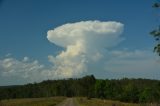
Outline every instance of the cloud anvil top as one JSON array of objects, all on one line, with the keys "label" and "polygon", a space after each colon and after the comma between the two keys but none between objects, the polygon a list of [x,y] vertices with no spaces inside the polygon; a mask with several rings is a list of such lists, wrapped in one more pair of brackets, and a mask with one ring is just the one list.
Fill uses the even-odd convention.
[{"label": "cloud anvil top", "polygon": [[74,44],[81,40],[85,42],[85,40],[87,41],[94,42],[99,40],[104,42],[103,40],[109,39],[113,39],[120,35],[122,33],[123,29],[123,24],[119,22],[112,22],[114,21],[104,22],[99,21],[95,20],[97,21],[84,21],[73,23],[64,24],[64,25],[54,28],[56,29],[50,30],[49,29],[48,33],[47,37],[49,41],[63,47]]}]

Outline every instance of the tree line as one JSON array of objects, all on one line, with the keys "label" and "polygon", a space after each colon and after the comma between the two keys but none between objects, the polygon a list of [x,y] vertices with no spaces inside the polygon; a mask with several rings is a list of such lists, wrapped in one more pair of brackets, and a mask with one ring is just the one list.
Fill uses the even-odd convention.
[{"label": "tree line", "polygon": [[82,78],[78,78],[72,79],[74,78],[59,80],[48,80],[38,83],[29,84],[16,86],[1,86],[0,89],[0,100],[4,99],[23,98],[36,98],[43,97],[64,96],[70,97],[81,96],[89,98],[87,99],[95,98],[108,99],[113,100],[117,100],[125,102],[142,103],[150,102],[154,102],[158,103],[160,100],[160,82],[159,80],[139,79],[130,79],[126,78],[120,79],[111,79],[113,80],[105,79],[95,79],[94,75],[90,75]]}]

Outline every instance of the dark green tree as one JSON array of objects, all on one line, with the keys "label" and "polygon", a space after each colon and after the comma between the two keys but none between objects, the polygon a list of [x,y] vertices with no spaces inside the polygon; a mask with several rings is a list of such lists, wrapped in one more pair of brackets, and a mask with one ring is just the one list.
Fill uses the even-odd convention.
[{"label": "dark green tree", "polygon": [[123,92],[121,98],[122,101],[133,102],[134,103],[138,103],[139,101],[139,92],[137,86],[131,83],[128,83],[125,87],[124,85]]},{"label": "dark green tree", "polygon": [[140,94],[139,101],[142,102],[153,102],[157,101],[158,103],[158,98],[160,97],[159,92],[157,88],[152,88],[148,87],[144,89]]},{"label": "dark green tree", "polygon": [[[150,32],[151,36],[152,34],[156,41],[156,44],[154,48],[154,52],[156,52],[160,57],[160,25],[159,27]],[[157,3],[154,3],[152,7],[156,9],[159,9],[160,7],[160,3],[159,2],[155,2]]]},{"label": "dark green tree", "polygon": [[105,83],[106,85],[105,80],[97,80],[95,86],[95,93],[96,97],[103,99],[106,98],[105,91]]}]

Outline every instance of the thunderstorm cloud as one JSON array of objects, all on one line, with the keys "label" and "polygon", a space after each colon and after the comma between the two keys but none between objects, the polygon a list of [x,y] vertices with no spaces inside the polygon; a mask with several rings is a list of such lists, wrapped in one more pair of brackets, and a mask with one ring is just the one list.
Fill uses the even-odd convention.
[{"label": "thunderstorm cloud", "polygon": [[91,21],[81,21],[81,22],[65,24],[54,29],[48,31],[47,37],[50,42],[56,44],[57,46],[64,47],[65,50],[61,52],[61,53],[54,57],[49,55],[49,59],[53,61],[55,74],[57,74],[57,76],[64,77],[69,77],[76,76],[85,72],[88,70],[88,64],[92,63],[96,61],[100,61],[103,56],[103,52],[105,48],[109,48],[114,46],[118,44],[118,43],[124,39],[120,36],[123,30],[123,24],[118,22],[111,22]]}]

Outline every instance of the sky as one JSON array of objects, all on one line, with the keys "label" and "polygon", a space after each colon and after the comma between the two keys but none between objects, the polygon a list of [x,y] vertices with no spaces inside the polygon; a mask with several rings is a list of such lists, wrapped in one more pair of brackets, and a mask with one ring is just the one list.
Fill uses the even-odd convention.
[{"label": "sky", "polygon": [[160,58],[152,51],[155,44],[153,37],[148,33],[157,27],[160,21],[158,16],[159,11],[152,8],[152,4],[157,0],[150,0],[33,0],[0,0],[0,86],[7,85],[13,85],[30,83],[34,82],[38,82],[49,79],[57,79],[81,77],[87,75],[93,74],[96,78],[111,79],[117,79],[126,77],[133,78],[160,79]]}]

